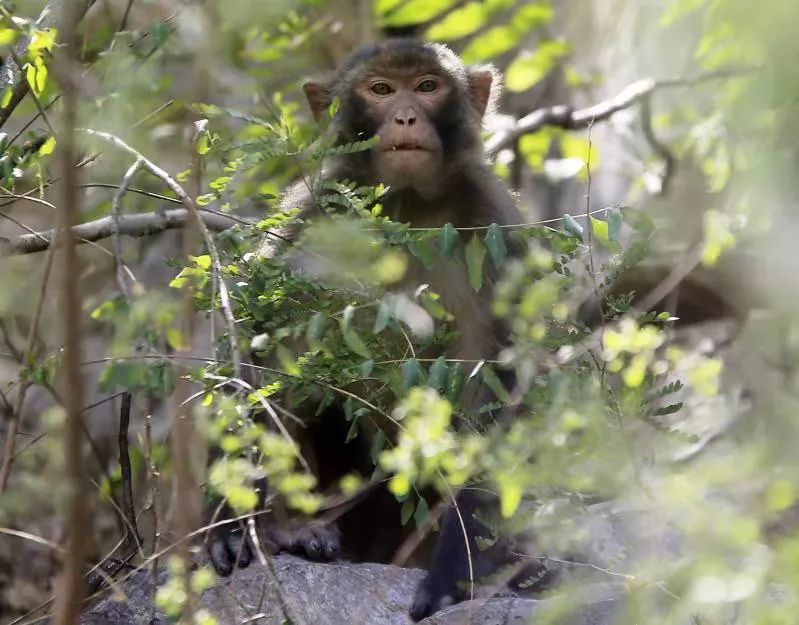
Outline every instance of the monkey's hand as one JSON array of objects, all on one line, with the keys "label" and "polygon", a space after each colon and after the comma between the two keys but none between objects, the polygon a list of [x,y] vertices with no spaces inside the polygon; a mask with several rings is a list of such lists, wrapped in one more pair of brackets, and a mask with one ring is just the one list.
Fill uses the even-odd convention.
[{"label": "monkey's hand", "polygon": [[[305,523],[293,523],[285,527],[277,526],[266,528],[262,546],[272,555],[282,552],[294,553],[312,560],[331,561],[336,559],[340,552],[340,531],[335,524],[313,521]],[[250,564],[256,551],[245,527],[238,525],[226,525],[214,529],[208,544],[208,554],[213,567],[220,576],[228,577],[236,567],[245,568]]]},{"label": "monkey's hand", "polygon": [[414,621],[418,621],[466,598],[466,592],[460,588],[464,583],[468,584],[469,573],[468,569],[464,572],[459,572],[457,562],[452,569],[445,566],[441,560],[436,560],[432,568],[417,588],[410,611],[410,616]]},{"label": "monkey's hand", "polygon": [[245,524],[227,524],[213,529],[207,543],[207,550],[210,561],[217,574],[223,577],[229,576],[237,566],[243,568],[247,567],[252,560],[254,551]]},{"label": "monkey's hand", "polygon": [[319,521],[308,521],[304,522],[294,522],[285,526],[276,525],[269,527],[266,531],[266,542],[269,548],[273,553],[286,552],[298,554],[312,560],[332,561],[336,559],[340,552],[340,531],[336,524]]}]

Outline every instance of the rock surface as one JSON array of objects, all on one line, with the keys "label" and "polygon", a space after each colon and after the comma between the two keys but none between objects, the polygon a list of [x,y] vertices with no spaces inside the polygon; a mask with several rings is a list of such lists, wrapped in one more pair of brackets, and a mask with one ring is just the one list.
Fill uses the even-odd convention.
[{"label": "rock surface", "polygon": [[[407,614],[414,590],[424,573],[420,570],[375,564],[325,564],[309,562],[289,555],[280,555],[273,560],[291,622],[296,625],[407,625],[411,622]],[[220,625],[251,623],[259,625],[282,625],[287,622],[266,568],[253,564],[219,583],[202,595],[201,606],[214,615]],[[557,599],[540,600],[513,598],[497,598],[486,601],[477,599],[453,606],[423,621],[422,625],[520,625],[530,622],[531,617],[563,606]],[[150,577],[146,572],[141,572],[122,585],[126,598],[110,594],[87,611],[80,620],[80,625],[160,625],[170,623],[163,614],[152,610]],[[557,621],[561,625],[611,625],[620,600],[618,587],[599,584],[588,586],[583,598],[578,600],[579,607]]]}]

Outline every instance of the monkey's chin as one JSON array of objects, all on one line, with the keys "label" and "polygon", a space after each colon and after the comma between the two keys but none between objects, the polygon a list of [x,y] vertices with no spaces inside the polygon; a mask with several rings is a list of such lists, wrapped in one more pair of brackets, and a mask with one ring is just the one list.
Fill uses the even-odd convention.
[{"label": "monkey's chin", "polygon": [[441,159],[435,154],[427,150],[417,149],[386,150],[378,155],[377,171],[381,181],[396,190],[410,188],[427,187],[432,182],[439,178],[441,171]]}]

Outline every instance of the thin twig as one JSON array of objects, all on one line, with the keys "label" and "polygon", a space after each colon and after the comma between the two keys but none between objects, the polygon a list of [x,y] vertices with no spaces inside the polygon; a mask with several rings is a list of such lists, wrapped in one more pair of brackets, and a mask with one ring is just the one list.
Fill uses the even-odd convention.
[{"label": "thin twig", "polygon": [[238,342],[236,324],[226,283],[222,277],[222,268],[219,254],[209,229],[204,221],[201,211],[199,211],[190,197],[178,182],[164,170],[118,137],[112,134],[83,127],[81,131],[91,136],[97,137],[109,142],[139,159],[147,170],[160,179],[173,191],[193,217],[211,258],[214,269],[217,273],[220,303],[226,323],[233,367],[235,376],[240,378],[241,366],[241,360]]},{"label": "thin twig", "polygon": [[141,159],[137,159],[126,172],[112,199],[112,212],[114,228],[113,236],[116,267],[116,276],[119,287],[125,299],[129,299],[130,295],[128,285],[128,279],[135,281],[135,277],[125,264],[122,250],[120,225],[122,216],[122,200],[125,193],[142,164]]}]

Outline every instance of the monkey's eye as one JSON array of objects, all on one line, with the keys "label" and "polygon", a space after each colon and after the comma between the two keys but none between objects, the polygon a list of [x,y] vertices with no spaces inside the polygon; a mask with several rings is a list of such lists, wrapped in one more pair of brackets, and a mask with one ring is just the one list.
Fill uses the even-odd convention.
[{"label": "monkey's eye", "polygon": [[425,79],[417,86],[416,90],[423,93],[431,93],[436,91],[438,85],[435,80],[429,79]]},{"label": "monkey's eye", "polygon": [[373,93],[380,96],[386,96],[393,92],[391,85],[386,82],[377,82],[372,84],[370,88]]}]

